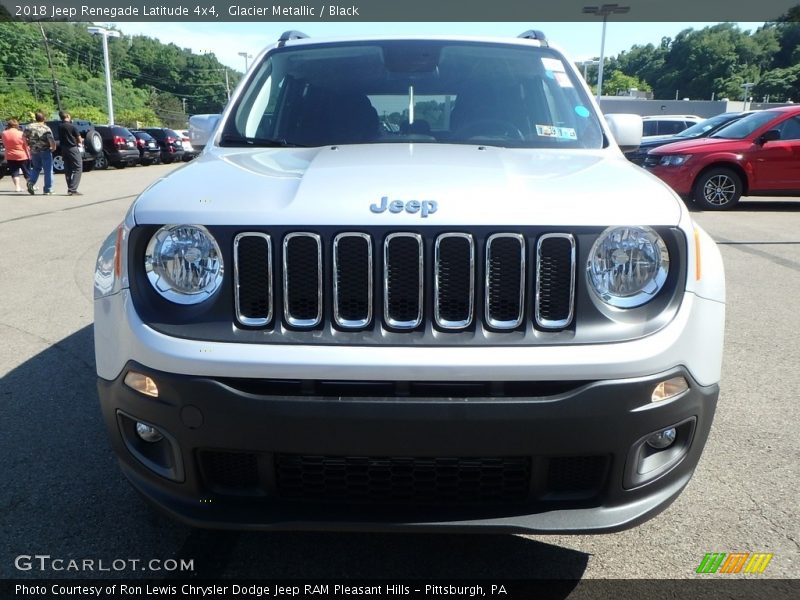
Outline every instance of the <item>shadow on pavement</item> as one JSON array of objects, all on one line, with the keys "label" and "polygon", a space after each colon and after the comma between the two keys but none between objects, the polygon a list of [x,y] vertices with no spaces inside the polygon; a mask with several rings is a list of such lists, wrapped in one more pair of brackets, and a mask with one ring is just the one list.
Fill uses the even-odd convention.
[{"label": "shadow on pavement", "polygon": [[691,212],[702,213],[729,212],[733,213],[738,212],[800,212],[800,200],[763,200],[743,198],[733,208],[723,211],[705,211],[699,208],[696,203],[689,201],[685,202]]},{"label": "shadow on pavement", "polygon": [[316,533],[248,533],[193,530],[165,518],[145,504],[123,478],[110,449],[96,396],[92,328],[88,326],[29,359],[3,378],[0,389],[3,413],[0,440],[4,485],[0,486],[0,550],[0,578],[95,577],[164,577],[167,573],[134,571],[88,572],[19,571],[13,566],[16,555],[46,554],[54,558],[103,560],[107,565],[116,559],[194,559],[195,572],[179,574],[202,578],[361,578],[539,579],[546,578],[564,579],[565,598],[586,569],[589,554],[512,535]]}]

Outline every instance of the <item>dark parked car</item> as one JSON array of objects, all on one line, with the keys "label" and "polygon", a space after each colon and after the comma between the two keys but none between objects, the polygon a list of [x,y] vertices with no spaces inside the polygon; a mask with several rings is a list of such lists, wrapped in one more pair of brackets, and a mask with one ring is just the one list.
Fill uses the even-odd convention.
[{"label": "dark parked car", "polygon": [[166,164],[183,160],[184,151],[180,134],[173,130],[168,128],[145,128],[143,130],[155,138],[158,143],[161,150],[161,161]]},{"label": "dark parked car", "polygon": [[[84,120],[77,120],[73,119],[73,123],[84,140],[84,144],[82,152],[83,168],[84,173],[90,171],[94,168],[97,155],[102,152],[102,139],[99,133],[96,131],[92,122]],[[54,138],[56,142],[56,149],[53,154],[53,171],[56,173],[64,173],[64,163],[60,151],[59,126],[61,122],[56,120],[46,122],[53,133]]]},{"label": "dark parked car", "polygon": [[96,126],[96,130],[100,133],[103,143],[103,153],[98,155],[94,166],[99,169],[104,169],[111,165],[117,168],[123,168],[136,165],[139,161],[140,154],[136,144],[136,139],[129,129],[120,126],[113,125],[109,126]]},{"label": "dark parked car", "polygon": [[151,135],[144,131],[138,130],[130,130],[136,139],[136,144],[140,157],[140,164],[145,166],[161,162],[161,151],[157,141]]},{"label": "dark parked car", "polygon": [[719,114],[694,125],[674,135],[659,136],[643,140],[638,148],[625,153],[626,158],[638,165],[643,166],[648,152],[655,148],[669,143],[708,137],[723,127],[756,111],[747,111],[745,112],[731,112]]}]

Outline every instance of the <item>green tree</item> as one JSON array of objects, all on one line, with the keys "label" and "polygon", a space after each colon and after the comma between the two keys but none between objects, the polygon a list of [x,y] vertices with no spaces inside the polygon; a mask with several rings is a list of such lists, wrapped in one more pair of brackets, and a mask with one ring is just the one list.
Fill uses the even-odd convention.
[{"label": "green tree", "polygon": [[620,71],[615,70],[606,77],[604,75],[603,88],[603,95],[627,95],[630,89],[634,88],[640,91],[650,91],[651,89],[647,83],[634,76],[626,75]]}]

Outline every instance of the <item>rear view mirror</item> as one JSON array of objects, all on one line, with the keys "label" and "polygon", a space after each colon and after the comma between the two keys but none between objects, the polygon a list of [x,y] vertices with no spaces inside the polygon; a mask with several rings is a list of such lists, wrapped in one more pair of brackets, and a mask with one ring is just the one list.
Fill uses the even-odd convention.
[{"label": "rear view mirror", "polygon": [[200,115],[194,115],[189,118],[189,135],[190,141],[193,147],[198,150],[202,150],[212,136],[221,118],[221,114],[202,114]]},{"label": "rear view mirror", "polygon": [[771,129],[762,134],[758,139],[758,143],[762,145],[766,143],[766,142],[780,140],[781,136],[779,130],[775,129]]},{"label": "rear view mirror", "polygon": [[623,152],[631,151],[639,147],[642,138],[643,124],[641,116],[634,114],[629,114],[615,113],[605,115],[606,122],[617,144]]}]

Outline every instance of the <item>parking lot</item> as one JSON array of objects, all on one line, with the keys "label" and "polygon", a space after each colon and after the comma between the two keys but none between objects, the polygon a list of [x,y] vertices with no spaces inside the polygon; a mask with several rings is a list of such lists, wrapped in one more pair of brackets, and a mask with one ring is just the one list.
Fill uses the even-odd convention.
[{"label": "parking lot", "polygon": [[[721,396],[711,436],[694,478],[679,499],[661,515],[634,530],[601,536],[557,536],[294,533],[232,533],[192,530],[152,512],[126,483],[116,465],[103,428],[96,395],[92,329],[92,275],[98,246],[119,222],[136,194],[152,181],[179,167],[159,165],[89,173],[83,177],[82,197],[66,197],[63,177],[56,177],[55,196],[15,194],[7,177],[0,181],[0,409],[0,450],[3,484],[0,489],[0,577],[53,577],[51,572],[16,570],[13,559],[20,554],[44,554],[67,559],[191,559],[199,577],[329,578],[691,578],[706,552],[763,552],[775,554],[763,577],[796,578],[800,564],[800,508],[797,486],[800,476],[797,409],[800,392],[800,198],[744,199],[735,210],[725,213],[695,213],[697,219],[720,244],[727,271],[728,312]],[[160,577],[159,573],[124,570],[110,575]]]}]

